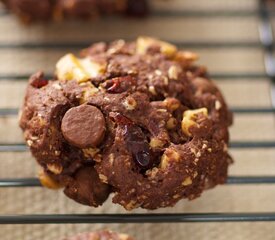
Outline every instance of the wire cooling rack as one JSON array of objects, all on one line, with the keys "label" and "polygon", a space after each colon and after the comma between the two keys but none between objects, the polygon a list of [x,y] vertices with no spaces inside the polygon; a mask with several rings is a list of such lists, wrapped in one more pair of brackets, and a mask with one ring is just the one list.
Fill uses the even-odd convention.
[{"label": "wire cooling rack", "polygon": [[[214,74],[210,77],[217,79],[248,79],[269,78],[271,85],[271,89],[272,107],[268,108],[245,108],[243,107],[233,108],[232,111],[237,114],[271,114],[275,113],[275,59],[273,55],[274,49],[273,33],[271,21],[271,17],[273,13],[269,8],[266,0],[259,0],[258,11],[231,10],[233,11],[210,11],[206,12],[194,11],[163,11],[153,12],[154,15],[163,17],[176,16],[193,16],[191,17],[220,16],[229,17],[236,16],[250,16],[258,15],[260,20],[259,30],[260,38],[260,42],[213,42],[209,41],[196,43],[188,42],[174,42],[177,46],[204,48],[239,47],[258,47],[263,48],[265,55],[265,66],[266,70],[265,74],[249,73]],[[187,222],[234,222],[249,221],[253,222],[260,221],[275,221],[275,212],[261,213],[227,213],[208,213],[154,214],[44,214],[34,215],[0,215],[0,224],[38,224],[95,223],[144,223]],[[44,43],[31,43],[19,44],[1,43],[0,48],[22,48],[27,49],[42,48],[83,48],[91,43],[84,42],[75,44],[73,43],[66,44]],[[226,184],[275,184],[275,176],[262,176],[230,176]],[[3,179],[0,179],[0,188],[27,187],[41,187],[37,178],[15,178]],[[265,149],[270,148],[275,148],[275,141],[235,141],[230,143],[230,148],[237,148],[250,149],[261,148]],[[23,152],[27,151],[26,145],[22,143],[16,144],[3,144],[0,144],[0,152]],[[0,108],[0,116],[16,115],[19,109],[9,108]],[[0,79],[9,79],[24,80],[29,76],[13,74],[15,75],[0,75]],[[1,11],[0,17],[6,14],[6,11]]]}]

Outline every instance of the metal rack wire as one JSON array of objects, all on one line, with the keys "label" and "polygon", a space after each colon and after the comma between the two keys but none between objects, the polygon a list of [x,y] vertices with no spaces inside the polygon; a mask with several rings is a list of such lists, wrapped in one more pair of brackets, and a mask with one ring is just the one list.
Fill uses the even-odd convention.
[{"label": "metal rack wire", "polygon": [[[258,11],[211,11],[207,12],[187,11],[183,12],[175,11],[160,11],[152,13],[156,16],[166,17],[173,16],[193,16],[197,17],[206,16],[212,17],[219,16],[229,17],[236,16],[253,16],[258,15],[260,20],[259,33],[260,31],[260,42],[232,42],[228,43],[210,42],[199,42],[195,43],[189,42],[174,42],[180,47],[212,48],[227,47],[234,48],[238,47],[257,48],[262,48],[265,53],[265,63],[266,73],[211,74],[213,78],[221,80],[226,79],[231,79],[248,78],[252,80],[260,78],[268,78],[271,83],[271,91],[272,107],[262,108],[233,108],[232,111],[236,114],[273,114],[275,111],[275,59],[273,55],[274,49],[273,31],[271,24],[271,17],[273,14],[268,8],[266,0],[259,0],[259,6]],[[275,213],[190,213],[186,214],[182,213],[178,214],[71,214],[31,215],[12,215],[0,216],[0,224],[38,224],[97,223],[159,223],[172,222],[176,223],[183,222],[238,222],[249,221],[253,222],[260,221],[275,221]],[[56,44],[44,43],[0,44],[0,48],[22,48],[26,49],[41,48],[81,48],[91,44],[84,42],[82,43]],[[230,176],[226,184],[275,184],[275,176]],[[0,188],[23,187],[41,187],[37,178],[11,178],[9,179],[0,179]],[[275,141],[236,141],[230,143],[230,148],[241,148],[245,149],[264,148],[275,148]],[[28,150],[24,143],[10,144],[1,143],[0,146],[0,152],[23,152]],[[0,116],[17,115],[18,109],[12,108],[0,108]],[[29,77],[27,75],[0,75],[0,81],[4,79],[23,80]],[[6,11],[0,12],[0,17],[5,15]]]}]

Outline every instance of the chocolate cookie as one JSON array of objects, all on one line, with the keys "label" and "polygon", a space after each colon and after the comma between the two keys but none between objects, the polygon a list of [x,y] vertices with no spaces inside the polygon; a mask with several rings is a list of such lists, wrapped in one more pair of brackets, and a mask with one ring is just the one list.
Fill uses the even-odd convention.
[{"label": "chocolate cookie", "polygon": [[95,18],[101,15],[112,14],[123,14],[135,16],[143,16],[147,14],[148,9],[147,0],[103,0],[36,0],[0,0],[5,4],[9,10],[19,16],[22,21],[27,23],[33,21],[43,21],[51,19],[58,20],[65,18],[79,18],[84,19]]},{"label": "chocolate cookie", "polygon": [[134,42],[116,41],[109,44],[103,42],[95,44],[81,52],[81,58],[68,54],[61,58],[56,66],[56,74],[54,80],[46,80],[40,72],[30,78],[21,117],[20,124],[29,147],[43,170],[40,174],[41,183],[51,188],[64,187],[66,195],[78,202],[92,206],[102,205],[110,193],[114,193],[113,202],[121,204],[128,210],[139,207],[150,209],[172,206],[182,198],[195,199],[206,189],[226,182],[228,165],[232,162],[227,150],[229,137],[228,128],[232,122],[232,116],[218,88],[208,77],[205,68],[194,65],[197,55],[190,52],[178,50],[174,45],[147,37],[140,37]]},{"label": "chocolate cookie", "polygon": [[116,233],[111,231],[105,230],[103,231],[99,231],[88,233],[79,234],[79,235],[61,239],[64,240],[132,240],[134,239],[125,234]]}]

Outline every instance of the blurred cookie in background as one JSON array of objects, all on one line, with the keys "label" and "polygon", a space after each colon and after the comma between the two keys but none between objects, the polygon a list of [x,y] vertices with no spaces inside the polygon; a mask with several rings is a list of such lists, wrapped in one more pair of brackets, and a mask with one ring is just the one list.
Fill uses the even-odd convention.
[{"label": "blurred cookie in background", "polygon": [[103,15],[109,15],[116,14],[132,16],[139,17],[145,16],[148,12],[148,5],[147,0],[38,0],[0,0],[0,2],[3,2],[9,10],[20,18],[24,23],[28,23],[38,21],[47,21],[51,20],[60,21],[64,19],[73,18],[80,19],[84,19],[84,20],[97,18]]}]

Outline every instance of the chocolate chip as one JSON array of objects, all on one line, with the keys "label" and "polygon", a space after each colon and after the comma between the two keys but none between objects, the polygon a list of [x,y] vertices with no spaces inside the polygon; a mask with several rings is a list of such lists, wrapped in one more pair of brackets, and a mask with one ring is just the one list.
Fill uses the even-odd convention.
[{"label": "chocolate chip", "polygon": [[97,108],[93,106],[89,105],[81,105],[81,106],[70,108],[72,109],[68,110],[62,120],[61,128],[64,138],[71,144],[80,148],[96,147],[100,144],[104,137],[106,126],[104,117],[101,111]]},{"label": "chocolate chip", "polygon": [[87,205],[96,207],[100,205],[107,199],[109,195],[111,190],[109,186],[101,181],[97,173],[94,168],[95,167],[89,166],[84,166],[78,170],[67,185],[64,191],[67,196],[75,200],[80,203]]}]

